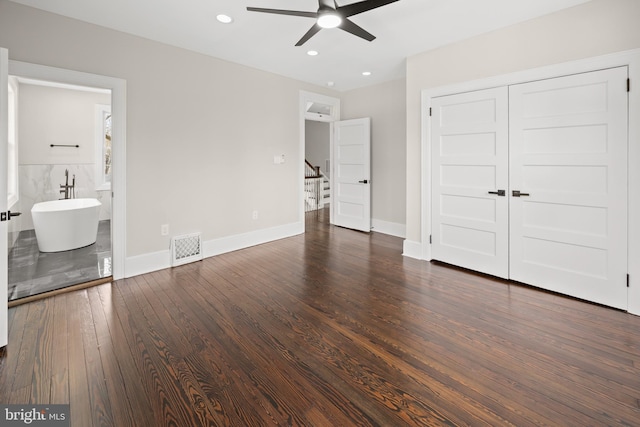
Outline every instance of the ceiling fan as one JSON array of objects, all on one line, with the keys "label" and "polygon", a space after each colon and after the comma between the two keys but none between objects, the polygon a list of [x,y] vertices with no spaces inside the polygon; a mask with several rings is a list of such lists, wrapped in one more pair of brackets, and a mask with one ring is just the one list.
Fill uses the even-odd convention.
[{"label": "ceiling fan", "polygon": [[317,12],[312,12],[289,10],[247,7],[248,11],[276,14],[307,17],[316,19],[316,22],[304,36],[297,42],[295,46],[301,46],[317,33],[323,28],[338,28],[369,41],[375,40],[374,36],[348,19],[350,17],[397,1],[399,0],[366,0],[350,4],[343,6],[339,6],[335,0],[318,0],[319,6]]}]

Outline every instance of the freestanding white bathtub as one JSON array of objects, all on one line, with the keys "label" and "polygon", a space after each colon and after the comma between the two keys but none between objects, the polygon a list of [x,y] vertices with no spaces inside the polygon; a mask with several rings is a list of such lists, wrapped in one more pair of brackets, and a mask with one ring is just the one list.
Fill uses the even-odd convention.
[{"label": "freestanding white bathtub", "polygon": [[96,242],[101,202],[95,199],[67,199],[43,202],[35,204],[31,210],[38,247],[41,252],[57,252],[70,250],[87,246]]}]

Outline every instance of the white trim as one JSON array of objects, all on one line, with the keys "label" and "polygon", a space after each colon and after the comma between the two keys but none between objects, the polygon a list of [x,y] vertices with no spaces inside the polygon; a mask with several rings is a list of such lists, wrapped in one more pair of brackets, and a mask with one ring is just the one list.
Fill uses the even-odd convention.
[{"label": "white trim", "polygon": [[[7,154],[7,162],[8,172],[9,176],[13,170],[13,176],[9,178],[7,183],[8,197],[8,209],[12,209],[19,200],[20,189],[19,178],[19,132],[18,128],[19,118],[19,106],[18,102],[19,98],[19,93],[18,80],[10,75],[8,78],[8,86],[9,92],[13,92],[13,104],[9,110],[13,109],[13,150],[14,152],[12,164],[9,164],[10,158],[8,149]],[[15,184],[15,188],[9,189],[12,180]],[[12,145],[8,140],[7,145],[7,149]],[[8,191],[12,189],[12,193]],[[9,120],[8,125],[11,125]]]},{"label": "white trim", "polygon": [[[211,257],[222,254],[298,235],[304,232],[304,222],[300,223],[294,223],[262,230],[205,241],[202,244],[204,258]],[[165,250],[152,253],[127,258],[125,276],[130,277],[164,269],[171,267],[171,250]]]},{"label": "white trim", "polygon": [[126,81],[122,79],[70,70],[16,61],[9,61],[9,74],[21,77],[65,84],[85,86],[103,89],[111,91],[111,103],[113,124],[112,133],[113,148],[112,203],[112,246],[113,278],[116,280],[124,278],[127,269],[125,265],[126,259]]},{"label": "white trim", "polygon": [[203,242],[204,256],[209,257],[242,249],[298,235],[304,233],[304,222],[299,222],[250,232],[221,238]]},{"label": "white trim", "polygon": [[20,84],[24,84],[47,87],[69,90],[75,90],[79,91],[86,92],[96,93],[109,95],[111,93],[109,89],[75,85],[49,81],[39,80],[21,77],[17,77],[17,79]]},{"label": "white trim", "polygon": [[423,247],[421,242],[406,240],[404,240],[403,245],[403,256],[420,260],[424,260],[424,256],[422,252]]},{"label": "white trim", "polygon": [[[6,347],[8,343],[8,238],[8,231],[9,225],[7,221],[2,221],[0,224],[0,244],[2,247],[2,255],[0,261],[0,347]],[[0,47],[0,104],[8,102],[8,50],[4,48]],[[8,117],[8,112],[7,108],[0,108],[0,159],[5,163],[7,157]],[[0,176],[0,211],[5,211],[7,208],[7,196],[6,191],[7,181],[5,172],[4,176]]]},{"label": "white trim", "polygon": [[389,235],[402,238],[406,237],[406,224],[395,223],[374,219],[370,222],[372,223],[371,231]]},{"label": "white trim", "polygon": [[430,261],[432,259],[430,238],[431,232],[431,213],[430,208],[432,195],[431,182],[431,143],[430,139],[431,129],[431,121],[428,114],[431,97],[426,91],[422,91],[421,96],[421,138],[422,144],[421,185],[422,192],[421,199],[421,237],[422,247],[420,251],[422,259]]},{"label": "white trim", "polygon": [[[340,119],[340,99],[301,90],[299,97],[299,160],[299,171],[298,180],[299,184],[298,219],[303,224],[302,233],[304,233],[305,213],[304,201],[305,197],[304,179],[305,175],[305,141],[306,137],[305,132],[305,120],[319,120],[307,112],[307,106],[309,102],[316,103],[314,102],[332,106],[330,117],[323,115],[321,121],[325,121],[330,122],[330,164],[333,169],[333,143],[334,133],[333,122]],[[330,183],[330,188],[334,189],[334,184],[333,179],[334,175],[333,171],[329,171]],[[330,209],[330,223],[333,223],[333,209]],[[332,190],[330,204],[333,204],[333,197],[334,193]]]},{"label": "white trim", "polygon": [[111,106],[103,104],[95,104],[94,121],[94,147],[95,171],[94,170],[95,178],[96,191],[107,191],[111,189],[111,182],[105,182],[104,163],[104,158],[105,154],[104,150],[105,138],[104,117],[104,113],[111,113]]},{"label": "white trim", "polygon": [[170,267],[171,251],[169,249],[161,251],[126,258],[126,262],[125,277],[127,278],[160,270],[165,269]]},{"label": "white trim", "polygon": [[537,68],[499,76],[429,89],[422,90],[421,111],[422,127],[421,132],[422,165],[421,188],[421,251],[417,251],[413,242],[405,241],[405,253],[421,254],[420,259],[431,260],[431,253],[428,237],[431,233],[431,214],[429,210],[431,193],[430,171],[431,161],[430,121],[428,115],[431,100],[436,97],[522,83],[622,66],[628,67],[632,88],[629,94],[629,162],[628,233],[629,237],[627,265],[630,276],[630,286],[628,290],[628,312],[640,316],[640,265],[637,261],[640,257],[640,166],[640,127],[640,65],[640,48],[627,51],[596,57]]},{"label": "white trim", "polygon": [[627,266],[630,277],[630,286],[628,290],[628,312],[640,316],[640,261],[640,213],[640,49],[629,52],[629,77],[631,81],[631,90],[629,94],[629,123],[628,172],[628,251]]}]

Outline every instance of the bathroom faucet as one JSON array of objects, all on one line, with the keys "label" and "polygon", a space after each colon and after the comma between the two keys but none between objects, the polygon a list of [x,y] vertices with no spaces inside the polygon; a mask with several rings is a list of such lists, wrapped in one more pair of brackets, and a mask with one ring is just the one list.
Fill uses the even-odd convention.
[{"label": "bathroom faucet", "polygon": [[67,168],[65,171],[65,184],[60,184],[60,193],[65,195],[64,196],[64,200],[72,198],[76,197],[75,196],[75,173],[72,177],[72,183],[73,184],[69,185],[69,172]]}]

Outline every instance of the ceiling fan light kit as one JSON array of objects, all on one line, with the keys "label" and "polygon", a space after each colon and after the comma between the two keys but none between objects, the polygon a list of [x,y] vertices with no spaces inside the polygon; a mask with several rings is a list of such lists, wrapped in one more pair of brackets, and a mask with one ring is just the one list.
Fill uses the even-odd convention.
[{"label": "ceiling fan light kit", "polygon": [[397,1],[399,0],[366,0],[342,6],[338,6],[336,0],[318,0],[318,8],[317,12],[313,12],[290,10],[247,7],[247,11],[266,13],[313,18],[317,21],[300,40],[295,44],[300,47],[314,35],[324,28],[339,28],[345,31],[368,41],[373,41],[375,37],[348,19],[350,17]]},{"label": "ceiling fan light kit", "polygon": [[324,13],[320,14],[317,20],[317,24],[321,27],[326,29],[339,27],[338,26],[342,23],[342,19],[337,13],[329,12]]}]

